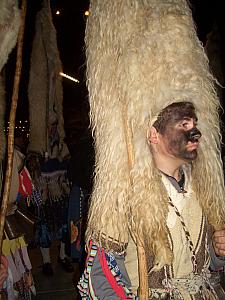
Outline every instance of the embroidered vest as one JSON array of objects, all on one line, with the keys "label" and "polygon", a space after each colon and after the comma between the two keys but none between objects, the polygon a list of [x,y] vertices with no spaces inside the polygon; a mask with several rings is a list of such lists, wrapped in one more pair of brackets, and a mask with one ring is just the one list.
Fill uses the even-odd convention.
[{"label": "embroidered vest", "polygon": [[162,179],[168,193],[168,197],[169,212],[167,220],[167,224],[169,231],[169,237],[170,245],[174,255],[173,265],[167,266],[157,272],[151,272],[153,265],[153,258],[150,254],[148,258],[149,282],[149,299],[172,299],[189,300],[208,299],[213,300],[218,298],[209,280],[210,274],[208,269],[210,261],[207,244],[208,237],[211,237],[211,229],[208,225],[202,213],[202,210],[197,201],[193,192],[192,192],[190,182],[186,187],[187,193],[179,193],[164,175]]}]

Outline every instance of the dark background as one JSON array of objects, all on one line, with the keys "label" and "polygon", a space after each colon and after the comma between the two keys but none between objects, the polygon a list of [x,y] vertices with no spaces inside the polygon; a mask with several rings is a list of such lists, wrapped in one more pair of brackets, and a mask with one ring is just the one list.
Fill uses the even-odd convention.
[{"label": "dark background", "polygon": [[[89,4],[89,0],[52,0],[51,2],[53,21],[57,32],[58,44],[61,60],[63,65],[64,73],[68,74],[78,79],[81,83],[77,84],[67,79],[63,79],[64,95],[64,109],[65,127],[66,133],[69,138],[77,138],[84,128],[87,128],[89,123],[88,116],[89,109],[88,100],[88,93],[85,84],[85,55],[84,42],[85,24],[87,18],[84,13],[88,10]],[[218,48],[217,55],[219,56],[221,68],[224,78],[225,76],[225,22],[223,6],[223,0],[191,0],[190,3],[199,38],[205,47],[207,41],[207,37],[213,28],[217,28],[218,37],[217,38]],[[17,120],[29,120],[28,113],[28,107],[27,90],[29,74],[29,67],[32,44],[34,33],[35,16],[41,5],[42,0],[27,1],[27,10],[24,46],[22,75],[20,89],[17,116]],[[9,111],[13,82],[13,69],[15,65],[15,51],[13,51],[6,67],[7,99],[7,114]],[[221,97],[221,103],[224,108],[224,91],[222,91]],[[56,10],[60,10],[60,15],[56,15]],[[211,56],[210,63],[215,59]],[[213,70],[214,73],[217,77],[217,71]]]}]

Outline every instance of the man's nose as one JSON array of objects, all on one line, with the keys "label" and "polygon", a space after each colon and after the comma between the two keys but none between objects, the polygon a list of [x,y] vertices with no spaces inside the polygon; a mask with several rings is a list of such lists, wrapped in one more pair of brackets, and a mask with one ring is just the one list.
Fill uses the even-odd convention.
[{"label": "man's nose", "polygon": [[200,131],[199,131],[197,127],[192,128],[189,132],[188,136],[188,140],[192,142],[198,142],[198,141],[202,135]]}]

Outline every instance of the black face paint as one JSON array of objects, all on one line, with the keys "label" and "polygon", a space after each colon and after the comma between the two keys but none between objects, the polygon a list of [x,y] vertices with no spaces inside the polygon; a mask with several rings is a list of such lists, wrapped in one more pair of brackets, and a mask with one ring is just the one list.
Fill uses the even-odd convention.
[{"label": "black face paint", "polygon": [[[167,152],[175,157],[180,158],[186,161],[191,161],[197,159],[197,149],[199,140],[201,136],[201,132],[195,126],[197,122],[197,117],[195,113],[195,108],[192,102],[185,101],[183,102],[175,102],[163,109],[159,115],[157,119],[153,125],[159,133],[163,136],[165,148]],[[193,128],[192,128],[188,130],[182,125],[182,121],[186,121],[193,120]]]},{"label": "black face paint", "polygon": [[197,156],[197,150],[195,149],[191,151],[188,151],[187,148],[186,148],[189,142],[194,143],[198,143],[199,139],[201,136],[201,132],[195,127],[187,131],[180,129],[176,129],[172,126],[168,126],[164,135],[164,138],[168,147],[170,153],[176,157],[178,157],[184,159],[188,161],[195,160]]}]

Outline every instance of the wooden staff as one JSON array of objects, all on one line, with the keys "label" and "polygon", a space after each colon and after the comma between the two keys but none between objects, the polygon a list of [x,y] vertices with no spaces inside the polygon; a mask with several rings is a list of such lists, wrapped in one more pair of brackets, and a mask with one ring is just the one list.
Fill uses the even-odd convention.
[{"label": "wooden staff", "polygon": [[144,247],[144,240],[143,236],[139,236],[137,240],[137,249],[138,263],[139,283],[139,287],[138,296],[140,300],[148,300],[149,298],[148,276],[146,253]]},{"label": "wooden staff", "polygon": [[2,252],[2,246],[5,220],[8,202],[10,190],[11,183],[12,169],[13,162],[14,142],[14,133],[16,113],[18,100],[19,86],[21,74],[22,64],[22,55],[23,43],[25,23],[26,9],[26,0],[22,0],[21,15],[21,23],[18,35],[17,47],[16,66],[14,78],[14,82],[12,98],[10,113],[9,124],[8,141],[7,162],[7,166],[5,179],[3,196],[0,214],[0,257]]},{"label": "wooden staff", "polygon": [[[139,286],[138,295],[140,300],[148,300],[149,298],[148,278],[147,263],[146,254],[144,246],[144,237],[140,234],[135,236],[137,249],[138,263],[139,282]],[[127,116],[127,105],[124,105],[123,110],[123,120],[125,135],[126,144],[128,157],[128,162],[130,170],[131,170],[134,164],[134,151],[132,141],[132,134],[131,130]],[[130,179],[131,183],[131,187],[132,185],[132,179]]]}]

